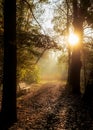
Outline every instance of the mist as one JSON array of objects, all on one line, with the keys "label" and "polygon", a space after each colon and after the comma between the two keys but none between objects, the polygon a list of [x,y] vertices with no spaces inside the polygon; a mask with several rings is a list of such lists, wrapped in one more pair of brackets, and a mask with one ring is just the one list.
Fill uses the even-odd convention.
[{"label": "mist", "polygon": [[40,70],[40,79],[42,80],[46,80],[50,81],[55,80],[66,80],[67,78],[67,63],[63,61],[62,60],[59,64],[59,60],[58,60],[61,55],[62,55],[62,51],[50,49],[51,50],[47,50],[41,58],[38,63]]}]

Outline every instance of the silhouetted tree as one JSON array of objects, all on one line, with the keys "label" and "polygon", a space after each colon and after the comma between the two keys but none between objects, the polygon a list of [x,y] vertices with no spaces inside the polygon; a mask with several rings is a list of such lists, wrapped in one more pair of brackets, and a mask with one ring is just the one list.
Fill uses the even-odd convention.
[{"label": "silhouetted tree", "polygon": [[84,30],[83,25],[83,24],[86,20],[89,26],[90,25],[92,24],[92,19],[93,15],[92,11],[91,7],[92,9],[92,3],[90,0],[86,0],[82,1],[84,0],[77,1],[79,0],[74,0],[72,1],[73,11],[73,23],[72,23],[74,28],[74,32],[78,35],[80,40],[79,41],[78,46],[74,47],[72,53],[71,59],[70,76],[70,84],[72,87],[73,92],[80,93],[80,79],[81,63],[81,54],[80,54],[82,49],[83,35]]},{"label": "silhouetted tree", "polygon": [[9,126],[17,120],[16,107],[16,0],[5,0],[4,3],[4,59],[3,76],[3,89],[2,106],[1,113],[2,117],[1,121],[2,125],[2,129],[7,129],[8,125]]},{"label": "silhouetted tree", "polygon": [[79,41],[78,46],[75,46],[73,49],[71,59],[70,78],[70,84],[72,87],[72,91],[75,93],[80,93],[80,73],[81,67],[80,54],[80,50],[82,42],[83,28],[83,22],[82,18],[83,18],[80,14],[81,12],[79,11],[81,11],[79,7],[78,8],[78,4],[77,0],[73,0],[72,4],[73,6],[73,22],[74,32],[78,35],[80,40]]}]

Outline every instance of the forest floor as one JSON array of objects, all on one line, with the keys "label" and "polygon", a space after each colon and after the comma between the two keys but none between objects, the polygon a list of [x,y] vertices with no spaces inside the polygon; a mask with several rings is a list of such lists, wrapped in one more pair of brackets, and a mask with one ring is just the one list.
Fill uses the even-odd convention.
[{"label": "forest floor", "polygon": [[93,111],[91,110],[93,109],[83,102],[81,96],[74,95],[70,92],[67,89],[65,84],[57,81],[52,81],[54,82],[48,82],[31,86],[30,92],[29,92],[25,95],[18,97],[17,105],[18,121],[8,130],[93,130],[93,119],[90,112]]}]

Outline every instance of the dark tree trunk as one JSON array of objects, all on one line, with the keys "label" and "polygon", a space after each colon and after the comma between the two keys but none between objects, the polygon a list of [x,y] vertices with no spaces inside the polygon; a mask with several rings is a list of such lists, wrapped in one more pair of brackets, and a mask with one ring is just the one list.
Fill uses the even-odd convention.
[{"label": "dark tree trunk", "polygon": [[70,85],[71,83],[73,93],[81,94],[80,93],[80,74],[81,66],[80,55],[80,51],[76,48],[75,50],[75,47],[72,53],[72,58],[71,56],[72,60],[71,62],[71,66],[70,70],[71,68],[70,75]]},{"label": "dark tree trunk", "polygon": [[2,120],[1,121],[4,126],[6,126],[6,128],[1,128],[3,129],[7,129],[7,126],[9,126],[17,120],[16,105],[16,0],[5,0],[4,3],[4,59],[3,76],[3,89],[2,106],[1,112],[2,116]]},{"label": "dark tree trunk", "polygon": [[81,62],[80,58],[81,60],[80,52],[82,41],[83,24],[83,20],[80,18],[82,18],[80,14],[81,12],[79,11],[81,11],[79,7],[78,6],[77,0],[73,0],[73,22],[74,32],[78,35],[80,40],[79,41],[78,46],[74,47],[72,51],[71,59],[70,74],[70,79],[69,83],[72,87],[72,91],[75,93],[80,94],[80,76],[81,66]]}]

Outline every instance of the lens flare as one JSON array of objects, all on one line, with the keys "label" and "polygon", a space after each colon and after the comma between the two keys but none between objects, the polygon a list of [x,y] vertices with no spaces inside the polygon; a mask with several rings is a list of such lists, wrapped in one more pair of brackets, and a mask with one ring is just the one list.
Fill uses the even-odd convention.
[{"label": "lens flare", "polygon": [[71,46],[74,46],[78,44],[79,40],[79,38],[76,34],[72,33],[71,33],[68,38],[68,41]]}]

